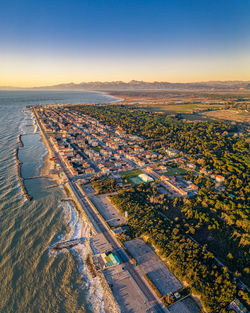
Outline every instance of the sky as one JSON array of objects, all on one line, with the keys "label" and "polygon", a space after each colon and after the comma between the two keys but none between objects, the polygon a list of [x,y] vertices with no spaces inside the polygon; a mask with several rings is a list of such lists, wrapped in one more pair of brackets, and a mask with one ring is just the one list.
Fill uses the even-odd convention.
[{"label": "sky", "polygon": [[59,0],[0,0],[0,86],[20,86],[24,87],[54,85],[59,83],[96,81],[135,80],[154,81],[187,82],[217,80],[250,80],[250,0]]}]

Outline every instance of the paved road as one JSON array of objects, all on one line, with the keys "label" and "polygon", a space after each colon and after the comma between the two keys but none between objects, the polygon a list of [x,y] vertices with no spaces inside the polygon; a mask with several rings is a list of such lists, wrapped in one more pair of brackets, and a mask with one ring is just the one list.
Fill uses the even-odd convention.
[{"label": "paved road", "polygon": [[160,305],[151,291],[140,276],[136,269],[135,269],[133,264],[130,263],[130,259],[110,232],[104,222],[100,218],[94,211],[93,209],[82,195],[78,187],[75,183],[72,183],[74,191],[76,192],[78,200],[82,205],[86,213],[86,210],[91,217],[91,220],[94,220],[100,231],[111,245],[115,251],[115,252],[119,259],[126,267],[133,278],[150,303],[155,303],[153,308],[155,312],[164,312]]},{"label": "paved road", "polygon": [[100,169],[85,155],[75,144],[70,142],[69,140],[68,142],[79,155],[83,157],[83,159],[87,160],[89,164],[90,164],[93,169],[95,169],[96,172],[100,172]]},{"label": "paved road", "polygon": [[[71,181],[72,175],[68,175],[68,170],[64,172],[69,181],[69,185],[70,185],[82,207],[98,232],[101,232],[112,246],[121,262],[125,265],[131,275],[151,305],[153,303],[152,310],[155,312],[164,313],[164,311],[152,292],[143,279],[142,279],[132,263],[130,263],[130,259],[120,245],[113,236],[105,224],[96,213],[86,200],[79,189],[75,182]],[[47,134],[44,132],[39,120],[35,111],[34,111],[38,124],[42,132],[47,140],[48,144],[55,155],[58,155],[58,159],[61,165],[64,170],[66,169],[64,164],[61,160],[59,155],[57,154],[49,140]]]}]

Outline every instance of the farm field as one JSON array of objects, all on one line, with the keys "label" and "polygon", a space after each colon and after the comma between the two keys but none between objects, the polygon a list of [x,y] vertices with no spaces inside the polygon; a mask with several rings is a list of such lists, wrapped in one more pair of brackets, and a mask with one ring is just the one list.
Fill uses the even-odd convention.
[{"label": "farm field", "polygon": [[218,109],[224,106],[216,104],[200,104],[188,103],[186,104],[155,104],[145,105],[144,108],[151,111],[155,112],[159,111],[163,112],[176,113],[191,113],[194,111],[204,110],[209,109]]},{"label": "farm field", "polygon": [[201,115],[206,116],[210,118],[214,118],[217,119],[234,121],[241,122],[250,123],[250,112],[239,110],[227,109],[229,110],[219,110],[206,112]]}]

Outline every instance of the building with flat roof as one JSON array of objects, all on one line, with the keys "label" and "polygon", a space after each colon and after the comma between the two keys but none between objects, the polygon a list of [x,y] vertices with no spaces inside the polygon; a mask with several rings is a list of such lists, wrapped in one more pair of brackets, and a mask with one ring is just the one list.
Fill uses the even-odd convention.
[{"label": "building with flat roof", "polygon": [[148,175],[144,173],[140,174],[138,176],[142,181],[147,183],[155,181],[154,180],[154,179]]},{"label": "building with flat roof", "polygon": [[105,266],[112,266],[120,263],[120,261],[118,257],[114,254],[111,252],[107,252],[109,253],[102,253],[101,256],[105,264]]},{"label": "building with flat roof", "polygon": [[241,303],[239,299],[235,299],[230,303],[229,308],[229,309],[233,310],[237,313],[249,313],[249,312],[245,306]]}]

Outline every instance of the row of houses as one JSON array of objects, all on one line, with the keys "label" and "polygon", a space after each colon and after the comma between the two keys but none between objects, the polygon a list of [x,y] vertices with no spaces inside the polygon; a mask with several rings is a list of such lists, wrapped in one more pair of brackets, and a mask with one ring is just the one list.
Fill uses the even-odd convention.
[{"label": "row of houses", "polygon": [[160,178],[165,185],[168,190],[172,192],[174,191],[175,192],[181,196],[188,196],[195,195],[197,190],[199,189],[197,185],[196,185],[190,181],[183,180],[179,178],[180,179],[176,179],[176,177],[174,177],[162,175]]}]

